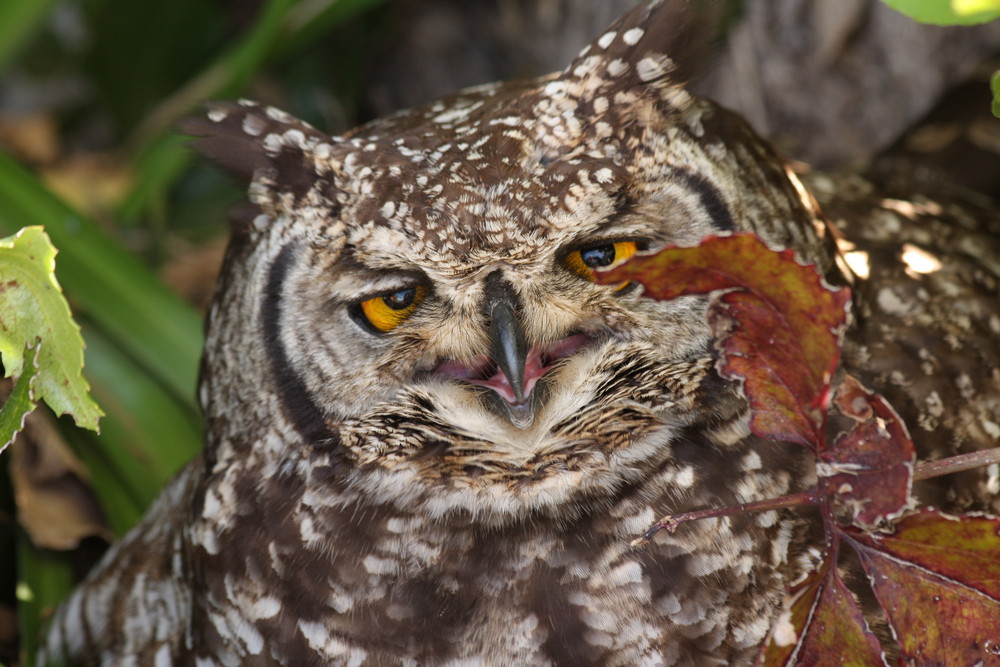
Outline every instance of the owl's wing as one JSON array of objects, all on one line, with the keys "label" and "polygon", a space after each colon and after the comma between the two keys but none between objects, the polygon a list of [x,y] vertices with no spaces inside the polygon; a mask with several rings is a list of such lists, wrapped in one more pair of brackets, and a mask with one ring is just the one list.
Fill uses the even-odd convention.
[{"label": "owl's wing", "polygon": [[[918,459],[934,459],[1000,445],[1000,212],[984,201],[977,203],[951,195],[932,197],[889,191],[857,176],[814,176],[808,181],[832,223],[845,235],[840,248],[857,276],[854,291],[856,321],[845,344],[844,368],[887,397],[906,422],[918,451]],[[915,488],[922,502],[953,511],[978,510],[1000,511],[1000,480],[994,466],[950,476]]]},{"label": "owl's wing", "polygon": [[189,505],[203,462],[200,457],[187,466],[162,492],[140,524],[112,547],[85,580],[59,608],[50,623],[47,638],[37,657],[37,664],[107,665],[130,664],[175,664],[192,618],[192,581],[185,556],[185,524],[190,516]]}]

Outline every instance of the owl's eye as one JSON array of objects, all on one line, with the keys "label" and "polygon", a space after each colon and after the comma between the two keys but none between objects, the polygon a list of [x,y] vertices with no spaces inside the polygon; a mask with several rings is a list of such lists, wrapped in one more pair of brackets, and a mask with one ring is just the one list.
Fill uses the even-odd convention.
[{"label": "owl's eye", "polygon": [[[566,256],[565,263],[568,268],[582,277],[590,280],[594,280],[594,269],[607,267],[632,257],[637,251],[637,244],[632,241],[621,241],[584,248],[573,252]],[[617,288],[623,289],[628,283],[624,283]]]},{"label": "owl's eye", "polygon": [[358,308],[365,321],[375,329],[381,332],[387,332],[396,328],[415,311],[425,295],[425,289],[421,286],[413,286],[361,301]]}]

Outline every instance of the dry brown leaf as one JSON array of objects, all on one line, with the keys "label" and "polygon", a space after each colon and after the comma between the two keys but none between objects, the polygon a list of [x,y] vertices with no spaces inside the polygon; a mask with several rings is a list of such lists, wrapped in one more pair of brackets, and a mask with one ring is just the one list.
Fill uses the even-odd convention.
[{"label": "dry brown leaf", "polygon": [[60,149],[58,131],[54,117],[46,114],[25,114],[21,115],[0,117],[0,144],[16,156],[32,164],[48,164],[57,159]]},{"label": "dry brown leaf", "polygon": [[91,488],[85,467],[68,447],[51,418],[43,412],[37,410],[28,417],[25,430],[11,445],[10,475],[14,486],[19,522],[37,547],[64,550],[75,548],[84,537],[97,536],[110,541],[113,537],[104,520],[98,501]]},{"label": "dry brown leaf", "polygon": [[132,187],[132,172],[117,161],[106,155],[90,154],[69,157],[41,171],[42,178],[47,187],[74,208],[92,217],[102,218],[115,208]]}]

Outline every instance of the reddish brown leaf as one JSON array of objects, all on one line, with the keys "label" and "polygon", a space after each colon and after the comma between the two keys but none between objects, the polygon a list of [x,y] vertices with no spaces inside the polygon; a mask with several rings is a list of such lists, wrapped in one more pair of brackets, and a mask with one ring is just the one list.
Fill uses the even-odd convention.
[{"label": "reddish brown leaf", "polygon": [[832,499],[836,515],[860,527],[873,529],[884,520],[898,517],[906,507],[910,496],[915,458],[915,450],[904,425],[894,410],[880,395],[872,393],[851,376],[847,376],[836,394],[835,403],[840,412],[856,420],[853,429],[837,437],[832,447],[821,449],[817,466],[821,494]]},{"label": "reddish brown leaf", "polygon": [[765,300],[750,292],[736,291],[719,295],[709,307],[708,320],[717,339],[717,348],[723,356],[719,371],[724,378],[744,381],[744,387],[752,408],[751,427],[754,433],[763,437],[799,443],[815,449],[818,445],[820,426],[823,422],[823,413],[814,407],[815,388],[796,350],[797,346],[781,314],[771,309]]},{"label": "reddish brown leaf", "polygon": [[905,517],[896,523],[893,534],[869,533],[853,529],[843,533],[856,550],[906,658],[921,664],[1000,664],[1000,519],[974,515],[950,517],[931,510]]},{"label": "reddish brown leaf", "polygon": [[834,400],[834,404],[840,413],[858,422],[865,422],[871,420],[874,414],[871,402],[872,392],[865,387],[862,383],[851,375],[845,374],[843,381],[837,390]]},{"label": "reddish brown leaf", "polygon": [[836,556],[828,553],[821,567],[789,591],[786,611],[779,618],[768,642],[763,648],[758,664],[767,665],[839,665],[852,664],[867,665],[886,664],[878,639],[870,632],[858,604],[846,587],[835,565]]},{"label": "reddish brown leaf", "polygon": [[599,283],[617,283],[627,280],[642,282],[649,296],[661,300],[722,290],[733,290],[717,296],[710,305],[709,320],[722,358],[719,369],[724,378],[742,380],[752,409],[751,428],[758,436],[799,443],[817,449],[821,441],[831,377],[836,368],[849,299],[849,290],[828,288],[813,266],[798,265],[791,251],[772,252],[762,240],[751,234],[741,233],[728,236],[707,236],[697,248],[667,248],[653,255],[640,256],[598,275]]},{"label": "reddish brown leaf", "polygon": [[[640,256],[598,275],[599,282],[639,281],[653,298],[662,299],[714,292],[707,314],[720,356],[719,371],[723,377],[742,381],[751,409],[751,428],[757,436],[796,442],[812,447],[818,457],[819,487],[794,495],[797,502],[819,502],[831,547],[820,568],[791,590],[786,607],[758,659],[768,665],[885,664],[880,645],[868,629],[858,604],[845,586],[837,568],[838,545],[845,540],[854,547],[900,645],[904,661],[921,664],[1000,664],[1000,519],[978,516],[951,518],[929,510],[898,520],[891,534],[874,532],[873,528],[899,516],[909,499],[915,455],[907,430],[889,404],[848,376],[837,394],[837,409],[856,424],[828,447],[824,438],[830,381],[836,369],[850,292],[828,288],[813,268],[798,266],[791,251],[775,253],[753,235],[740,234],[707,238],[696,248],[668,248],[654,255]],[[680,521],[731,512],[727,508],[667,517],[645,535],[665,526],[673,530]],[[832,519],[846,517],[854,526],[842,526]]]}]

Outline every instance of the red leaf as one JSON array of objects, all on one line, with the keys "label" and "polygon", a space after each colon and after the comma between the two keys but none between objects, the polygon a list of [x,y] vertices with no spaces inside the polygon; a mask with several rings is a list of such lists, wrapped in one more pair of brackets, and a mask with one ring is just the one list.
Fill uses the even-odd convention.
[{"label": "red leaf", "polygon": [[597,281],[610,284],[633,279],[645,285],[647,295],[661,300],[722,290],[733,290],[717,296],[709,307],[709,319],[721,356],[718,372],[725,378],[742,380],[752,410],[751,428],[757,436],[799,443],[817,450],[822,439],[830,381],[838,362],[842,334],[846,321],[850,290],[828,288],[813,266],[798,265],[790,249],[775,253],[753,234],[740,233],[729,236],[708,236],[695,248],[667,248],[653,255],[638,255],[623,265],[598,273]]},{"label": "red leaf", "polygon": [[893,534],[868,533],[853,529],[845,530],[843,534],[856,550],[906,658],[921,664],[1000,664],[1000,519],[974,515],[952,517],[930,510],[908,516],[896,523]]},{"label": "red leaf", "polygon": [[869,391],[853,377],[847,375],[835,398],[835,403],[841,413],[857,421],[852,430],[837,437],[832,447],[821,449],[817,466],[820,492],[832,500],[836,514],[863,528],[874,528],[884,520],[896,518],[906,509],[910,495],[915,458],[914,446],[900,418],[884,398]]},{"label": "red leaf", "polygon": [[764,647],[757,663],[765,665],[805,665],[886,664],[878,639],[870,632],[858,604],[846,587],[835,565],[836,556],[828,553],[821,567],[789,591],[790,606],[779,618],[768,642]]}]

